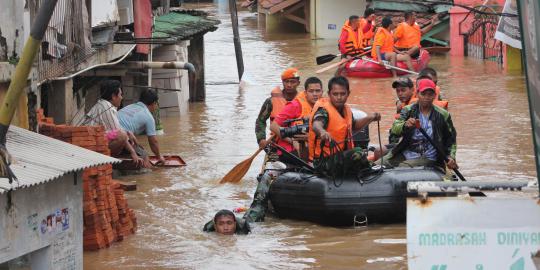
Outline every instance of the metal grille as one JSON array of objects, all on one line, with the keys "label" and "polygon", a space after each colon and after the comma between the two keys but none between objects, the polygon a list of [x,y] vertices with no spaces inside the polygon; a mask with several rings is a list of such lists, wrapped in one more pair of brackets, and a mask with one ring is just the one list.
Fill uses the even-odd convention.
[{"label": "metal grille", "polygon": [[[90,39],[91,31],[89,23],[87,8],[84,1],[78,0],[58,0],[58,1],[42,42],[39,56],[37,61],[39,81],[41,82],[52,78],[61,76],[67,73],[74,72],[77,66],[94,54],[97,51],[91,47]],[[32,20],[33,20],[42,1],[40,0],[30,0],[28,4]]]},{"label": "metal grille", "polygon": [[[500,16],[496,15],[491,15],[477,14],[471,11],[459,24],[460,30],[460,34],[464,36],[464,55],[486,60],[494,61],[502,65],[503,62],[502,43],[494,38]],[[492,8],[485,6],[481,6],[477,9],[495,12]],[[468,24],[467,19],[474,15],[472,22]],[[468,30],[464,31],[462,30],[467,24]]]}]

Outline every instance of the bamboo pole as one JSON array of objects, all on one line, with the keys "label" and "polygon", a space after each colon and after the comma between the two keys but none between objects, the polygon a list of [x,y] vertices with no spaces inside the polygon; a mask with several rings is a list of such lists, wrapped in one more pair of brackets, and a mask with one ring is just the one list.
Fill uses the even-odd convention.
[{"label": "bamboo pole", "polygon": [[235,52],[237,65],[239,80],[240,81],[241,81],[244,71],[244,67],[243,58],[240,39],[239,35],[238,22],[237,11],[236,0],[229,0],[229,8],[230,12],[234,38],[233,39],[235,48]]}]

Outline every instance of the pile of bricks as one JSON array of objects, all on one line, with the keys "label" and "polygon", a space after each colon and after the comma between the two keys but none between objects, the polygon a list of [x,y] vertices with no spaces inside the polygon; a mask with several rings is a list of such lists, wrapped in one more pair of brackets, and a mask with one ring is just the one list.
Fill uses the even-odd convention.
[{"label": "pile of bricks", "polygon": [[[112,165],[108,164],[83,170],[83,211],[84,223],[83,240],[84,250],[95,250],[110,246],[113,242],[122,240],[126,236],[134,233],[136,229],[136,218],[133,210],[129,208],[124,195],[124,191],[119,183],[112,179]],[[108,148],[108,143],[104,135],[104,129],[100,126],[84,126],[80,127],[61,125],[55,125],[52,118],[44,117],[42,109],[37,114],[39,125],[39,130],[41,134],[110,156],[110,151]]]}]

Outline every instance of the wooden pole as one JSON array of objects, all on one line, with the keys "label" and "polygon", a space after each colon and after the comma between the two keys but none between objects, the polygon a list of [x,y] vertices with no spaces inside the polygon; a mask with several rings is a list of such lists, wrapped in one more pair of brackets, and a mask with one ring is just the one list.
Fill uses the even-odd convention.
[{"label": "wooden pole", "polygon": [[234,39],[235,52],[237,65],[239,80],[239,82],[242,78],[244,71],[244,67],[243,58],[240,40],[238,26],[238,20],[237,13],[236,0],[229,0],[229,8],[231,16],[231,20],[232,24]]}]

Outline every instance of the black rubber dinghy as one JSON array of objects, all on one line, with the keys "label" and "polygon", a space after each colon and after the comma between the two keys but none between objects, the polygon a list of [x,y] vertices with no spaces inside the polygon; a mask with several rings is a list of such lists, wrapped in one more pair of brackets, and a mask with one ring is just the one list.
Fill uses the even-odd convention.
[{"label": "black rubber dinghy", "polygon": [[328,225],[340,226],[363,225],[374,223],[385,223],[404,222],[406,214],[407,183],[411,181],[443,181],[443,173],[436,169],[424,168],[395,168],[376,172],[360,177],[338,178],[334,179],[321,177],[311,174],[295,172],[287,172],[279,176],[270,186],[269,198],[275,212],[279,217],[306,220]]}]

